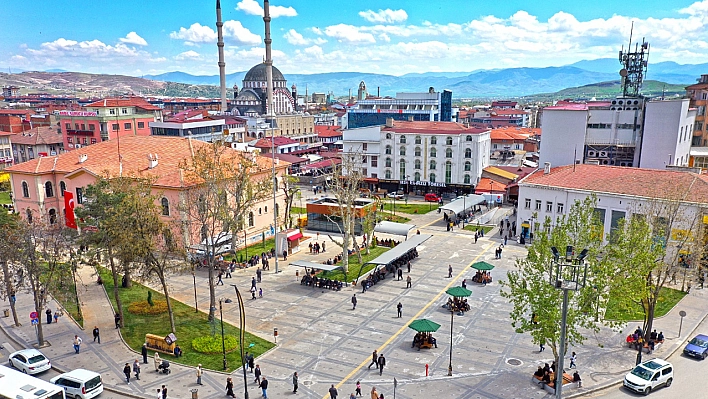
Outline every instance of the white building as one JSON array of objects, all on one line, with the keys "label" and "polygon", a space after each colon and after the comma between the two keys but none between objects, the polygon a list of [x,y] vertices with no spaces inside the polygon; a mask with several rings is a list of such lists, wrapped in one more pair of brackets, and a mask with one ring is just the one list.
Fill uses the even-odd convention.
[{"label": "white building", "polygon": [[581,163],[662,169],[668,165],[687,166],[696,111],[689,108],[689,99],[660,100],[652,101],[642,98],[618,98],[610,101],[581,103],[561,102],[554,106],[544,108],[542,116],[542,140],[540,154],[540,165],[549,162],[553,166],[569,165],[576,162]]},{"label": "white building", "polygon": [[448,90],[437,92],[431,87],[427,93],[397,93],[395,98],[382,98],[378,97],[359,100],[352,108],[347,109],[346,117],[342,121],[343,128],[350,129],[384,124],[387,118],[391,118],[401,121],[407,120],[422,121],[452,121],[452,92]]},{"label": "white building", "polygon": [[373,179],[378,179],[377,186],[390,191],[401,190],[409,192],[470,193],[481,177],[482,171],[491,162],[489,157],[491,142],[489,129],[471,128],[455,122],[431,122],[397,121],[389,119],[386,125],[343,130],[344,152],[356,152],[362,154],[361,166],[364,176]]},{"label": "white building", "polygon": [[206,111],[199,110],[194,112],[198,115],[191,117],[179,117],[161,122],[149,122],[149,126],[151,131],[151,135],[160,136],[169,136],[191,138],[208,142],[212,142],[218,139],[230,142],[243,140],[244,135],[246,131],[246,121],[241,118],[229,116],[206,116]]},{"label": "white building", "polygon": [[519,182],[518,221],[517,233],[525,236],[542,228],[546,217],[550,217],[553,222],[562,215],[566,215],[574,202],[583,200],[594,193],[597,198],[596,211],[604,226],[605,239],[617,227],[620,220],[647,205],[652,200],[683,198],[685,220],[698,216],[704,225],[708,223],[708,175],[689,172],[581,164],[555,167],[546,166],[527,176]]}]

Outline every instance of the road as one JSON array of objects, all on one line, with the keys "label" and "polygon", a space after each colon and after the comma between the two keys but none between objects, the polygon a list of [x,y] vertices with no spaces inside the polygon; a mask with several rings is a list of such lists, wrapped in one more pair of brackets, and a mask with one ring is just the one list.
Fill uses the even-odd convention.
[{"label": "road", "polygon": [[[699,381],[702,381],[708,373],[708,361],[703,361],[682,355],[683,346],[671,356],[667,359],[674,365],[674,381],[671,387],[658,389],[650,394],[651,399],[664,399],[708,397],[708,393],[705,393],[705,389]],[[643,397],[643,395],[637,394],[620,386],[616,386],[582,397],[585,398],[594,398],[613,399]],[[699,326],[694,335],[701,333],[706,334],[708,331],[708,317]],[[645,360],[648,360],[645,354]],[[698,392],[704,392],[702,395]]]}]

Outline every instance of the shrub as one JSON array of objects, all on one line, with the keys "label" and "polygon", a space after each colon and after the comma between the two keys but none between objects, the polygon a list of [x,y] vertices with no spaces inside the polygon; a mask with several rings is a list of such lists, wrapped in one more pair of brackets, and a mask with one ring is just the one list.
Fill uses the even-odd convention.
[{"label": "shrub", "polygon": [[153,305],[149,304],[148,301],[141,301],[133,302],[128,306],[128,310],[130,313],[142,315],[156,315],[161,314],[167,312],[167,305],[166,301],[162,300],[156,300],[158,301],[153,301]]},{"label": "shrub", "polygon": [[148,290],[147,298],[147,302],[150,306],[154,306],[154,303],[152,297],[152,291],[150,291]]},{"label": "shrub", "polygon": [[[222,353],[222,342],[220,336],[201,336],[192,340],[192,349],[197,352],[208,354],[218,354]],[[224,335],[224,344],[227,353],[235,350],[238,346],[238,341],[235,335]]]}]

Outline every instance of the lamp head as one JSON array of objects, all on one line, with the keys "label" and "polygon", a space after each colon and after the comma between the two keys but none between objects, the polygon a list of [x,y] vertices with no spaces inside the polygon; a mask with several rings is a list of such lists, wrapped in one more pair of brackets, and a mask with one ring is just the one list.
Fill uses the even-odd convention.
[{"label": "lamp head", "polygon": [[578,262],[582,262],[587,256],[589,251],[587,250],[589,249],[583,249],[580,254],[579,254],[577,258]]},{"label": "lamp head", "polygon": [[554,246],[552,246],[551,249],[555,261],[558,261],[558,259],[560,255],[558,249]]}]

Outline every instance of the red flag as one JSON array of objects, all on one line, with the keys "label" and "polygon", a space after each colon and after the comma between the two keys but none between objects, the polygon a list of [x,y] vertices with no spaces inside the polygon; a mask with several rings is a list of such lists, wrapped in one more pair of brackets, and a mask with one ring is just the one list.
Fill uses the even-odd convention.
[{"label": "red flag", "polygon": [[75,218],[74,210],[75,204],[74,197],[73,193],[69,191],[65,191],[64,194],[65,216],[65,223],[68,228],[77,229],[77,226]]}]

